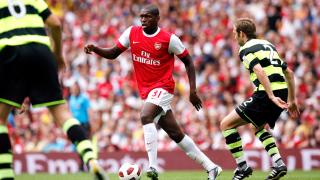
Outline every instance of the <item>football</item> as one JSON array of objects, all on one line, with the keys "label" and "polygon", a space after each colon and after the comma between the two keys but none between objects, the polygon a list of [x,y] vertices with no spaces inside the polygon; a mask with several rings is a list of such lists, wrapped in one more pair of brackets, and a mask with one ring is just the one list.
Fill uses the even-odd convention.
[{"label": "football", "polygon": [[126,163],[122,165],[119,170],[118,175],[120,180],[139,180],[141,177],[141,167],[135,164],[130,163]]}]

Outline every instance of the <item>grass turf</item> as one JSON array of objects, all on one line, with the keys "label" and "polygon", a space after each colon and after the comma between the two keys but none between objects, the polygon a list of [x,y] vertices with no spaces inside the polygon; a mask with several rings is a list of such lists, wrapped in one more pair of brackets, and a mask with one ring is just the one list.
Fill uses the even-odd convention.
[{"label": "grass turf", "polygon": [[[45,174],[37,174],[33,175],[25,174],[17,175],[15,180],[93,180],[93,176],[89,174],[83,173],[78,173],[74,174],[57,175]],[[161,180],[206,180],[207,178],[206,173],[201,171],[169,171],[161,174],[159,176]],[[320,170],[314,170],[312,171],[289,171],[287,175],[280,180],[320,180]],[[254,171],[253,175],[246,179],[250,180],[262,180],[267,176],[268,172]],[[228,180],[232,179],[233,171],[223,171],[218,178],[218,180]],[[118,180],[117,174],[110,174],[110,180]],[[141,180],[149,180],[144,173]]]}]

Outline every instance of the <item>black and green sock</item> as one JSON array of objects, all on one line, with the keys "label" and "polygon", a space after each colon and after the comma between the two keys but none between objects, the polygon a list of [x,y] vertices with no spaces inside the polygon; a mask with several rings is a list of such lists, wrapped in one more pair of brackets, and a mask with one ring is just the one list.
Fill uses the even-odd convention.
[{"label": "black and green sock", "polygon": [[0,143],[1,141],[0,150],[0,180],[13,180],[14,178],[14,174],[12,166],[13,162],[12,148],[8,134],[8,130],[6,126],[4,125],[0,125]]},{"label": "black and green sock", "polygon": [[87,134],[83,128],[80,125],[79,121],[73,118],[72,119],[68,119],[63,125],[63,129],[65,133],[66,133],[68,137],[76,147],[77,151],[80,155],[83,161],[87,166],[88,164],[88,162],[93,159],[98,159],[93,151],[93,146],[91,142],[86,135]]},{"label": "black and green sock", "polygon": [[234,159],[235,159],[238,166],[238,167],[245,168],[247,165],[245,160],[243,151],[241,138],[239,134],[235,128],[231,129],[230,129],[223,131],[223,136],[225,137],[227,146],[228,148],[231,152]]},{"label": "black and green sock", "polygon": [[275,141],[273,137],[267,130],[263,129],[261,129],[255,133],[256,137],[260,138],[259,139],[262,143],[265,149],[268,153],[271,158],[274,165],[280,166],[284,165],[283,161],[282,160],[278,149],[276,145]]}]

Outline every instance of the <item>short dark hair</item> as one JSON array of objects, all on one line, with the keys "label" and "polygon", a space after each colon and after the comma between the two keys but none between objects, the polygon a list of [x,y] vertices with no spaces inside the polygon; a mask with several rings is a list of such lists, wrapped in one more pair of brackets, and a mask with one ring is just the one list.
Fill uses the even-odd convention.
[{"label": "short dark hair", "polygon": [[256,34],[256,28],[255,24],[253,20],[248,18],[241,18],[237,20],[235,24],[237,34],[238,32],[239,34],[241,30],[245,35],[246,35],[248,39],[253,39],[257,37]]},{"label": "short dark hair", "polygon": [[159,14],[159,10],[157,6],[153,4],[150,4],[145,6],[142,8],[151,14],[155,16],[159,16],[160,12]]}]

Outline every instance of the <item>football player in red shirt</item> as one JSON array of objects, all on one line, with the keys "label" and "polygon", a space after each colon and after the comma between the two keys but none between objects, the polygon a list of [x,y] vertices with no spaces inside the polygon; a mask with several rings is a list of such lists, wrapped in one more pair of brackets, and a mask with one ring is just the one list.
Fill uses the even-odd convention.
[{"label": "football player in red shirt", "polygon": [[141,26],[131,26],[122,34],[115,45],[110,48],[101,48],[92,44],[85,45],[84,51],[89,54],[93,52],[107,59],[115,59],[123,52],[129,48],[131,48],[132,59],[140,95],[144,101],[144,105],[141,112],[141,120],[143,125],[145,144],[149,160],[149,168],[147,172],[148,177],[155,180],[158,179],[157,164],[157,130],[155,124],[156,122],[168,134],[170,138],[176,142],[181,149],[185,151],[188,156],[203,166],[207,171],[209,180],[213,180],[219,175],[222,170],[219,166],[213,163],[196,145],[191,138],[182,132],[173,115],[170,104],[172,102],[175,83],[172,76],[174,64],[174,54],[184,63],[189,80],[190,88],[190,93],[189,97],[190,101],[197,110],[202,109],[202,103],[197,94],[196,88],[195,71],[191,57],[179,38],[175,35],[160,28],[158,24],[160,18],[158,8],[154,5],[147,5],[141,10],[140,15]]}]

